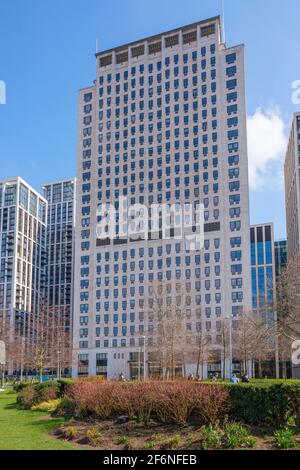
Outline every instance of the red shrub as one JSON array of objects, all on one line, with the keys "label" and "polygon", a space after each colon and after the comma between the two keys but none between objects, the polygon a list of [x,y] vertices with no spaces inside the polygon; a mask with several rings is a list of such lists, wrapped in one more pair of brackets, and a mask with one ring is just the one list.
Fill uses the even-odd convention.
[{"label": "red shrub", "polygon": [[158,387],[158,397],[156,409],[157,411],[157,415],[165,422],[170,422],[182,425],[186,425],[195,408],[195,384],[188,382],[175,382],[171,383],[163,383]]},{"label": "red shrub", "polygon": [[100,418],[104,419],[111,416],[113,412],[113,392],[115,385],[114,383],[106,382],[102,382],[95,380],[97,381],[79,381],[71,385],[68,390],[68,394],[74,401],[76,405],[76,409],[83,414],[91,414]]},{"label": "red shrub", "polygon": [[224,418],[230,407],[229,395],[227,390],[223,387],[218,385],[211,384],[196,384],[197,392],[196,391],[195,409],[197,414],[203,422],[205,424],[211,423],[215,423],[219,419]]},{"label": "red shrub", "polygon": [[85,414],[91,414],[103,419],[116,415],[126,414],[130,419],[135,417],[147,425],[152,417],[159,417],[164,423],[173,423],[185,426],[192,415],[197,415],[203,424],[221,419],[228,409],[228,394],[225,388],[217,385],[200,384],[185,381],[175,382],[167,382],[151,381],[143,383],[138,382],[134,383],[104,382],[89,380],[91,381],[78,381],[69,387],[69,396],[74,400],[77,410]]}]

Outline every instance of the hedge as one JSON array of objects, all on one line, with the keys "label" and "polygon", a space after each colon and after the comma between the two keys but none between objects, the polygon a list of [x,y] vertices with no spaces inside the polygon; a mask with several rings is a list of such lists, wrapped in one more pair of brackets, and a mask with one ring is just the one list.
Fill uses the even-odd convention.
[{"label": "hedge", "polygon": [[188,417],[195,413],[207,422],[222,418],[226,414],[237,421],[241,421],[247,424],[257,424],[284,425],[290,420],[295,418],[300,425],[300,381],[287,381],[273,380],[234,384],[227,382],[203,382],[197,383],[188,381],[168,382],[148,382],[144,383],[134,382],[129,383],[109,382],[92,378],[81,380],[62,380],[40,384],[28,384],[19,391],[17,401],[22,407],[27,408],[40,403],[66,396],[73,400],[75,408],[84,414],[92,414],[100,418],[107,417],[111,415],[126,414],[139,417],[144,420],[145,414],[150,416],[159,415],[163,419],[164,414],[174,417],[175,422],[187,420],[181,416]]},{"label": "hedge", "polygon": [[300,402],[300,381],[270,381],[269,383],[265,382],[232,384],[222,384],[229,392],[230,400],[231,404],[230,415],[239,421],[243,421],[248,424],[272,424],[281,425],[285,424],[292,418],[299,420]]}]

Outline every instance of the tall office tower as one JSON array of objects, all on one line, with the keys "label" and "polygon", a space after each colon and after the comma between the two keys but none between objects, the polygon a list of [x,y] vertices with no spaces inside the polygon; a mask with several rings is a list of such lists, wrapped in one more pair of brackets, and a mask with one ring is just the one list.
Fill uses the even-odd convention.
[{"label": "tall office tower", "polygon": [[[112,378],[123,372],[127,378],[136,375],[136,365],[141,351],[145,353],[145,375],[153,373],[150,357],[153,349],[150,332],[156,330],[152,305],[156,286],[165,286],[166,294],[165,303],[174,304],[182,312],[184,303],[185,329],[192,338],[203,332],[219,355],[213,364],[204,365],[204,375],[213,370],[221,370],[220,348],[222,320],[238,317],[243,308],[247,310],[251,305],[250,237],[244,67],[244,45],[227,48],[222,41],[220,19],[216,17],[96,54],[96,79],[93,86],[79,91],[79,129],[78,136],[75,286],[73,351],[73,375],[100,374]],[[105,239],[96,232],[97,223],[104,221],[97,212],[98,205],[109,203],[119,212],[132,204],[144,204],[149,210],[155,204],[193,204],[204,203],[204,247],[199,251],[192,250],[171,230],[169,240],[159,234],[143,240],[116,236]],[[195,372],[195,363],[184,364],[187,372]],[[123,228],[117,214],[117,231]],[[146,229],[153,228],[152,219]]]},{"label": "tall office tower", "polygon": [[280,279],[279,278],[284,269],[286,268],[287,264],[287,240],[277,240],[279,241],[275,241],[275,261],[276,275],[276,279]]},{"label": "tall office tower", "polygon": [[286,213],[287,234],[288,254],[288,259],[291,259],[300,249],[300,184],[300,113],[294,113],[293,120],[285,160],[284,172],[285,174],[285,191]]},{"label": "tall office tower", "polygon": [[48,254],[46,268],[46,280],[45,299],[48,311],[55,310],[61,319],[63,326],[71,332],[72,328],[73,304],[74,264],[75,228],[75,209],[76,179],[71,179],[42,185],[41,189],[43,195],[48,203],[47,234],[47,250]]},{"label": "tall office tower", "polygon": [[0,321],[9,338],[14,338],[16,334],[28,341],[33,341],[35,336],[39,310],[42,300],[42,291],[44,280],[44,266],[46,251],[46,221],[47,201],[42,197],[22,179],[18,177],[0,181],[0,238],[1,242],[0,265]]},{"label": "tall office tower", "polygon": [[276,276],[275,262],[274,239],[274,234],[273,223],[257,225],[251,226],[251,266],[252,280],[252,307],[259,310],[263,314],[269,313],[273,316],[273,310],[270,312],[265,312],[266,306],[271,305],[272,307],[275,300],[276,292],[275,294]]},{"label": "tall office tower", "polygon": [[[273,325],[276,318],[276,312],[273,307],[276,301],[276,271],[275,256],[274,233],[273,223],[264,224],[251,226],[250,232],[251,250],[251,267],[252,289],[252,303],[253,313],[256,311],[261,320]],[[274,360],[267,360],[264,365],[266,376],[270,373],[278,378],[279,370],[276,342],[274,337]]]}]

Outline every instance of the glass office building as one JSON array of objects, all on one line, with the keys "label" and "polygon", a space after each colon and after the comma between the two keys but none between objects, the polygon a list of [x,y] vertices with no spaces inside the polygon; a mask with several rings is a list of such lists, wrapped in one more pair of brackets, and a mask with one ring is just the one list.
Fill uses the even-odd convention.
[{"label": "glass office building", "polygon": [[0,238],[1,242],[0,263],[0,326],[5,329],[9,338],[19,337],[33,342],[35,337],[40,306],[43,300],[42,294],[45,280],[44,271],[46,256],[46,227],[47,201],[22,179],[18,177],[0,181]]},{"label": "glass office building", "polygon": [[263,312],[265,306],[273,303],[275,299],[275,260],[274,243],[273,224],[264,224],[262,225],[256,225],[251,227],[251,268],[252,290],[252,305],[253,309],[257,309]]},{"label": "glass office building", "polygon": [[42,193],[48,204],[47,227],[46,243],[47,247],[47,260],[45,268],[46,277],[45,296],[45,300],[48,310],[58,310],[63,325],[68,331],[72,332],[73,303],[74,265],[75,231],[75,200],[76,180],[72,179],[41,185]]},{"label": "glass office building", "polygon": [[276,278],[278,279],[280,276],[282,272],[287,265],[287,258],[288,254],[287,249],[287,240],[278,240],[280,241],[275,241],[275,260]]}]

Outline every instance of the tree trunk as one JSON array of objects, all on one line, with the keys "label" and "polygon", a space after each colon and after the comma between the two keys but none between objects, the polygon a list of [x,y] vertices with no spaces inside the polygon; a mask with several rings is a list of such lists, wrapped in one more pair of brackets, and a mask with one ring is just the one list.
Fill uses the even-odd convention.
[{"label": "tree trunk", "polygon": [[262,364],[260,358],[258,361],[258,375],[261,380],[262,377]]}]

